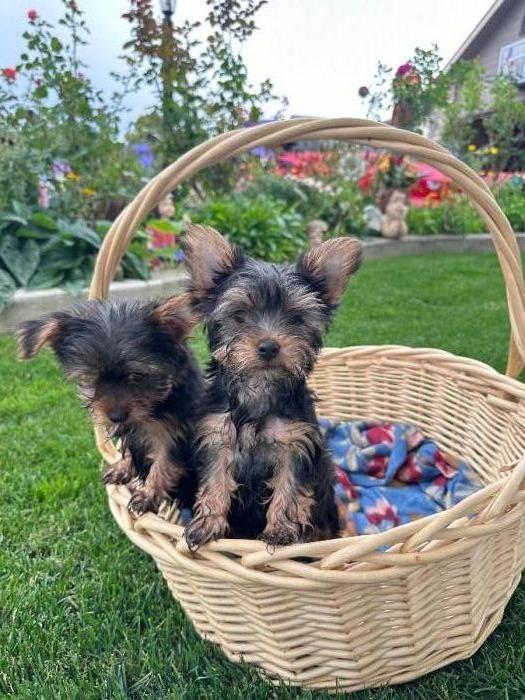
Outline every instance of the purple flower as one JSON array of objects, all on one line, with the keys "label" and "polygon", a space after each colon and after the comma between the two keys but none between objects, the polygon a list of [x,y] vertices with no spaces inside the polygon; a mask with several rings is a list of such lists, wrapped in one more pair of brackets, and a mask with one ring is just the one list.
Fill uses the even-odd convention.
[{"label": "purple flower", "polygon": [[397,68],[396,73],[396,77],[402,77],[409,73],[413,70],[413,65],[409,62],[405,62],[407,63],[402,64]]},{"label": "purple flower", "polygon": [[135,154],[139,162],[143,167],[148,168],[153,167],[155,161],[155,157],[150,145],[147,143],[140,143],[136,144],[133,144],[131,148]]},{"label": "purple flower", "polygon": [[59,182],[63,180],[67,174],[71,172],[71,167],[67,161],[56,160],[53,161],[51,166],[54,179]]},{"label": "purple flower", "polygon": [[174,253],[173,258],[178,262],[184,262],[185,258],[185,254],[184,253],[181,249],[177,249]]}]

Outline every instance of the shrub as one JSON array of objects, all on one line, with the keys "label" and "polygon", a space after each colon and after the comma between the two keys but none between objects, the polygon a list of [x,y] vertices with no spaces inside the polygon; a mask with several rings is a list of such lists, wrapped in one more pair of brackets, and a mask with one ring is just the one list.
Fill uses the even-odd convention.
[{"label": "shrub", "polygon": [[508,218],[515,232],[525,232],[525,187],[522,180],[521,184],[507,184],[501,187],[496,193],[496,197],[499,204]]},{"label": "shrub", "polygon": [[261,193],[254,196],[239,193],[211,200],[190,214],[193,221],[211,226],[223,233],[234,243],[242,246],[248,254],[258,258],[278,262],[292,260],[302,248],[306,247],[305,222],[299,213],[282,202]]},{"label": "shrub", "polygon": [[[109,222],[100,222],[94,227],[90,227],[80,220],[73,221],[60,218],[55,219],[47,212],[36,210],[32,211],[17,204],[13,212],[0,214],[0,310],[8,303],[17,288],[42,289],[60,286],[70,293],[77,294],[88,284],[92,274],[95,260],[103,237],[109,226]],[[118,276],[145,279],[149,277],[147,238],[144,233],[138,233],[124,257]]]},{"label": "shrub", "polygon": [[419,235],[430,234],[461,234],[482,233],[487,231],[486,225],[480,216],[465,197],[458,197],[452,200],[446,201],[436,206],[419,208],[410,208],[407,217],[408,228],[410,233]]}]

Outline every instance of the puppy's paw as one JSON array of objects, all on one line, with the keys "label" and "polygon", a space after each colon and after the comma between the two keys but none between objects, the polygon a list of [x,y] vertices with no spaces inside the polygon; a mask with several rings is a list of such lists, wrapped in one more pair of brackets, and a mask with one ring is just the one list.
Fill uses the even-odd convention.
[{"label": "puppy's paw", "polygon": [[147,512],[157,512],[160,505],[160,501],[155,495],[143,488],[137,488],[129,500],[127,508],[130,512],[138,516],[142,515]]},{"label": "puppy's paw", "polygon": [[129,460],[123,459],[113,464],[108,465],[102,474],[102,480],[104,484],[113,484],[115,485],[128,483],[133,477],[133,472]]},{"label": "puppy's paw", "polygon": [[208,515],[194,518],[185,529],[184,534],[188,546],[191,551],[196,551],[199,546],[226,536],[229,528],[227,520],[223,515]]},{"label": "puppy's paw", "polygon": [[278,526],[266,527],[261,536],[261,539],[267,544],[268,550],[278,546],[285,546],[297,543],[301,541],[301,531],[299,527],[291,522],[283,523]]}]

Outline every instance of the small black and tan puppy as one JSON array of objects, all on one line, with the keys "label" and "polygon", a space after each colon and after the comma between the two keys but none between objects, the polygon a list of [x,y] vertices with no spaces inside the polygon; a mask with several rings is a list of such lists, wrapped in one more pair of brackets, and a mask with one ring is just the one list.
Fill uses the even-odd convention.
[{"label": "small black and tan puppy", "polygon": [[322,336],[339,301],[350,276],[360,266],[362,247],[358,240],[350,238],[331,239],[307,252],[294,265],[280,266],[250,259],[213,229],[194,225],[188,228],[184,243],[187,261],[191,274],[191,294],[196,311],[204,320],[212,354],[204,413],[197,432],[197,461],[199,472],[199,487],[193,518],[185,533],[188,546],[193,549],[204,543],[227,535],[245,538],[261,537],[270,545],[284,545],[299,541],[337,536],[339,524],[333,491],[334,471],[317,424],[313,398],[305,382],[322,344]]},{"label": "small black and tan puppy", "polygon": [[106,484],[130,484],[132,494],[128,508],[138,514],[148,511],[156,511],[165,498],[177,498],[182,508],[191,508],[196,490],[196,474],[192,466],[191,443],[204,388],[203,377],[186,341],[196,322],[186,295],[155,303],[151,302],[93,300],[82,303],[72,310],[57,312],[41,319],[25,322],[19,332],[19,355],[25,359],[33,358],[46,344],[52,348],[67,378],[76,383],[80,396],[95,422],[108,430],[108,437],[120,439],[122,460],[107,467],[102,475]]}]

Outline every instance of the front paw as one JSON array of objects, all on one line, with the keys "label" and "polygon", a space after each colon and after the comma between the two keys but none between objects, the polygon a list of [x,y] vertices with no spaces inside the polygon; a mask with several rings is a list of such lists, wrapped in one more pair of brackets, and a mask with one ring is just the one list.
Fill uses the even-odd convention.
[{"label": "front paw", "polygon": [[298,525],[291,522],[284,522],[277,525],[267,526],[261,535],[261,539],[267,544],[268,548],[272,548],[278,546],[285,546],[297,543],[301,541],[301,530]]},{"label": "front paw", "polygon": [[227,520],[223,515],[209,515],[194,518],[185,529],[184,534],[186,541],[190,551],[196,551],[200,545],[225,537],[229,528]]},{"label": "front paw", "polygon": [[152,512],[157,513],[160,505],[160,500],[155,495],[143,488],[138,487],[130,498],[127,507],[130,512],[138,516],[142,515],[147,512]]},{"label": "front paw", "polygon": [[102,474],[102,480],[105,485],[112,484],[116,485],[129,483],[128,482],[132,479],[133,475],[128,461],[123,459],[113,464],[108,465]]}]

